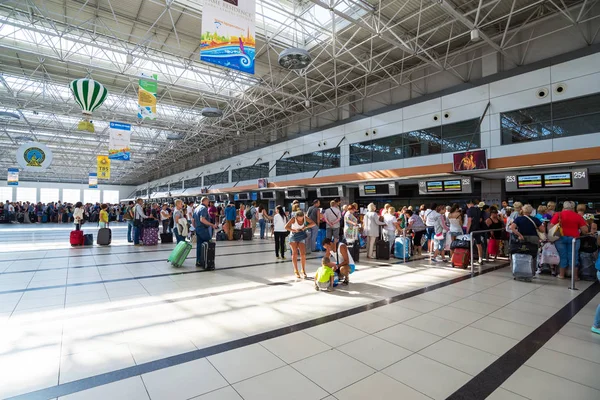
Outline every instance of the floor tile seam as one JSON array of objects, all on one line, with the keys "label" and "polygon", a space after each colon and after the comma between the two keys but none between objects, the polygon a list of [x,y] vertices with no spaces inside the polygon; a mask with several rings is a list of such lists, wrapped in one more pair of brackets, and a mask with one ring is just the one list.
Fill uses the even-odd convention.
[{"label": "floor tile seam", "polygon": [[[61,386],[50,387],[12,397],[15,399],[46,398],[45,392],[50,391],[51,398],[74,393],[101,385],[103,380],[109,383],[125,379],[129,377],[185,363],[200,358],[221,353],[228,350],[219,350],[227,345],[229,349],[242,347],[272,338],[282,336],[297,331],[302,331],[310,327],[337,320],[346,316],[357,314],[364,310],[365,305],[342,311],[314,320],[310,320],[291,325],[286,328],[279,328],[228,342],[208,347],[198,351],[189,352],[146,363],[138,367],[149,371],[140,373],[135,367],[126,368],[82,379],[62,386],[66,390],[61,390]],[[366,305],[370,309],[376,308],[424,293],[428,289],[433,290],[467,280],[508,266],[504,264],[478,272],[474,275],[464,275],[423,288],[417,289]],[[85,383],[89,384],[87,388],[75,390],[69,388],[75,385],[80,386]],[[114,374],[119,375],[119,379],[110,377]],[[64,394],[53,395],[57,392]],[[436,289],[431,289],[434,285]]]},{"label": "floor tile seam", "polygon": [[[295,371],[306,378],[309,381],[321,389],[328,394],[324,397],[327,398],[328,396],[332,396],[335,394],[327,390],[320,385],[309,377],[307,376],[303,373],[297,368],[292,364],[294,364],[300,361],[301,360],[298,361],[287,365],[290,367]],[[376,371],[375,372],[368,375],[368,376],[361,379],[360,380],[364,379],[378,372],[376,370],[370,367],[368,367]],[[332,349],[328,351],[336,350],[338,349],[332,348]],[[353,384],[357,382],[352,383]]]},{"label": "floor tile seam", "polygon": [[[430,400],[435,400],[434,398],[424,393],[418,389],[412,386],[407,382],[404,382],[399,379],[395,378],[397,377],[392,376],[388,373],[384,372],[384,370],[380,371],[380,372],[389,378],[407,387],[408,387],[418,393],[419,393],[427,398],[432,399]],[[389,367],[385,368],[387,369],[396,364],[396,362]],[[397,362],[401,362],[403,360],[401,360]],[[416,354],[418,353],[412,353],[414,354],[412,355]]]},{"label": "floor tile seam", "polygon": [[[466,310],[462,310],[463,311],[470,312],[476,314],[481,315],[481,317],[471,323],[465,324],[465,327],[471,325],[489,316],[490,315],[484,315],[480,313]],[[456,322],[462,324],[464,323],[451,319],[447,318],[443,316],[435,315],[431,314],[434,310],[435,311],[439,309],[436,309],[426,313],[424,314],[430,314],[432,315],[430,316],[437,317],[443,319],[447,321]],[[452,306],[448,305],[446,306],[443,307],[450,307]],[[457,307],[451,307],[453,308],[460,310],[461,309],[455,308]]]},{"label": "floor tile seam", "polygon": [[203,396],[209,393],[216,392],[214,391],[220,390],[228,386],[232,388],[240,397],[242,400],[243,398],[241,395],[225,377],[208,358],[207,356],[205,359],[214,370],[222,377],[226,384],[225,386],[203,393],[199,395],[195,395],[187,399],[187,400],[191,400],[198,397]]},{"label": "floor tile seam", "polygon": [[[148,279],[173,276],[178,275],[184,275],[198,273],[217,272],[243,268],[248,268],[273,264],[278,262],[268,262],[266,263],[261,263],[219,268],[213,271],[201,270],[184,271],[152,275],[127,278],[116,278],[114,279],[97,281],[59,285],[21,289],[5,291],[1,291],[0,295],[5,294],[24,292],[36,291],[53,289],[65,287],[81,286],[94,285],[94,284],[118,282],[136,280]],[[306,258],[309,260],[317,259],[318,257],[314,258]]]},{"label": "floor tile seam", "polygon": [[[469,372],[464,371],[458,368],[459,367],[452,366],[441,361],[432,358],[424,354],[421,354],[421,351],[425,350],[425,348],[418,352],[414,353],[419,355],[432,361],[454,370],[458,371],[467,375],[471,378],[472,378],[477,375],[475,375]],[[481,350],[479,350],[488,354],[491,354]],[[499,357],[492,354],[492,355],[497,358]],[[484,367],[480,372],[483,371]],[[431,346],[426,346],[429,347]],[[478,350],[480,349],[475,349]]]},{"label": "floor tile seam", "polygon": [[519,369],[524,366],[530,368],[534,369],[553,376],[556,377],[564,379],[577,385],[580,385],[594,390],[598,392],[599,396],[598,398],[600,398],[600,389],[596,388],[580,382],[575,381],[566,377],[562,375],[558,375],[552,372],[544,370],[528,364],[524,362]]},{"label": "floor tile seam", "polygon": [[332,346],[333,349],[337,350],[347,356],[376,371],[376,373],[380,372],[385,369],[396,363],[401,361],[406,358],[407,358],[416,353],[416,352],[407,349],[399,345],[378,337],[373,334],[368,334],[368,335],[351,341],[339,347],[343,347],[362,339],[363,339],[369,336],[372,336],[377,339],[385,341],[393,346],[398,347],[409,352],[410,354],[400,360],[395,361],[392,363],[380,369],[373,367],[358,359],[352,355],[345,352],[341,349],[336,348]]},{"label": "floor tile seam", "polygon": [[[562,351],[547,347],[546,348],[547,342],[546,345],[542,346],[543,349],[548,350],[565,355],[585,361],[594,363],[595,364],[600,364],[600,362],[591,360],[585,359],[581,357]],[[574,339],[581,342],[587,342],[585,341],[577,338],[569,337],[569,339]],[[556,335],[565,336],[557,332],[553,337],[554,337],[558,336]]]},{"label": "floor tile seam", "polygon": [[[25,294],[25,292],[22,292],[20,297],[13,308],[13,309],[9,317],[9,321],[11,317],[12,318],[13,315],[16,310],[18,305],[21,301]],[[33,279],[33,276],[32,276],[28,284],[28,285],[30,284],[32,279]],[[66,293],[66,290],[65,291]]]},{"label": "floor tile seam", "polygon": [[[165,259],[153,259],[149,260],[125,261],[109,263],[100,264],[88,265],[60,267],[56,267],[43,269],[27,270],[23,270],[10,272],[6,272],[0,273],[0,276],[34,272],[60,271],[61,270],[78,269],[100,267],[113,267],[119,265],[124,265],[144,263],[150,263],[166,261]],[[267,252],[270,252],[270,250],[261,250],[261,251],[241,253],[222,254],[218,256],[220,257],[235,256],[240,255],[251,254],[255,254]],[[144,253],[135,253],[138,254],[146,254]],[[172,251],[172,249],[166,251]],[[68,256],[69,258],[72,256]]]}]

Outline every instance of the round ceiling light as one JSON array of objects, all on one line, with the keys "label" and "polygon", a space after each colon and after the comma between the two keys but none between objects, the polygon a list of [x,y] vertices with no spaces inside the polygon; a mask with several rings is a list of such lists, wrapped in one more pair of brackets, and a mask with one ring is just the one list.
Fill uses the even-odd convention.
[{"label": "round ceiling light", "polygon": [[20,119],[20,115],[19,114],[7,111],[0,111],[0,120],[18,120]]},{"label": "round ceiling light", "polygon": [[222,116],[223,115],[223,111],[217,108],[211,107],[206,107],[201,110],[201,112],[202,116],[212,118],[217,118]]},{"label": "round ceiling light", "polygon": [[294,70],[306,68],[310,63],[313,60],[308,51],[300,48],[289,48],[282,51],[279,55],[278,62],[280,66],[286,69]]},{"label": "round ceiling light", "polygon": [[144,160],[140,159],[135,159],[133,162],[137,164],[140,164],[144,162]]},{"label": "round ceiling light", "polygon": [[144,153],[147,155],[154,155],[159,153],[158,150],[149,150]]}]

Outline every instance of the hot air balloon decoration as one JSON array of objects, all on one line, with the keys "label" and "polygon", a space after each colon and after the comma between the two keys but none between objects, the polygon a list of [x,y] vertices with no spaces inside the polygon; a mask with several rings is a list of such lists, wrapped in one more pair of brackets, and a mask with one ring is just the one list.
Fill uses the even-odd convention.
[{"label": "hot air balloon decoration", "polygon": [[94,132],[94,127],[91,118],[92,114],[105,100],[108,94],[107,89],[100,83],[91,79],[84,78],[75,80],[69,84],[75,100],[82,109],[83,118],[78,125],[78,130],[86,130],[90,132]]}]

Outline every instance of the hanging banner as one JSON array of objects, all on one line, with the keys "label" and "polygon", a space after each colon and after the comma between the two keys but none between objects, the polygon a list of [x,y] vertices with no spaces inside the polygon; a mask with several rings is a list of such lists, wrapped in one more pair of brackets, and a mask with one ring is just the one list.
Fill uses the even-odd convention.
[{"label": "hanging banner", "polygon": [[9,168],[8,171],[7,185],[10,186],[18,186],[18,178],[19,170],[16,168]]},{"label": "hanging banner", "polygon": [[109,143],[108,158],[112,160],[120,160],[129,161],[131,156],[130,151],[130,144],[131,126],[132,125],[118,122],[110,122],[109,129]]},{"label": "hanging banner", "polygon": [[98,179],[110,179],[110,160],[108,156],[97,156],[97,175]]},{"label": "hanging banner", "polygon": [[41,143],[37,142],[29,142],[20,146],[17,151],[17,163],[26,171],[42,171],[47,169],[51,164],[53,156],[52,152],[48,147]]},{"label": "hanging banner", "polygon": [[142,79],[139,80],[138,99],[138,119],[145,119],[154,120],[156,117],[157,91],[157,74],[147,75],[141,72]]},{"label": "hanging banner", "polygon": [[254,60],[255,56],[255,0],[205,0],[202,9],[202,29],[200,55],[200,60],[251,74],[254,74],[255,66]]},{"label": "hanging banner", "polygon": [[98,178],[96,173],[89,173],[89,188],[98,188]]}]

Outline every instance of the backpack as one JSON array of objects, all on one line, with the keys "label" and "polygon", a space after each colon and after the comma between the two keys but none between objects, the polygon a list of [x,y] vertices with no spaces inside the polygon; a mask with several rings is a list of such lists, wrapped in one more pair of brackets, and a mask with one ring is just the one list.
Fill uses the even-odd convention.
[{"label": "backpack", "polygon": [[245,214],[245,218],[248,219],[252,219],[253,215],[253,208],[248,208],[247,210],[246,208]]}]

